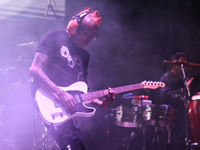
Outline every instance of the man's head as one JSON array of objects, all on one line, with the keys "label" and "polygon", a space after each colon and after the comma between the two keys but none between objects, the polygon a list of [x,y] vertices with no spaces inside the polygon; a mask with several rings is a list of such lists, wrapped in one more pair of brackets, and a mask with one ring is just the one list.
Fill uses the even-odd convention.
[{"label": "man's head", "polygon": [[174,61],[175,60],[179,60],[180,57],[183,57],[187,59],[188,61],[188,58],[186,54],[187,53],[182,52],[179,52],[175,53],[175,54],[171,56],[171,60]]},{"label": "man's head", "polygon": [[97,38],[98,34],[98,29],[102,19],[98,11],[90,11],[90,8],[87,8],[80,12],[74,17],[72,19],[69,23],[67,27],[67,32],[72,39],[73,41],[78,47],[83,48],[88,45],[91,41]]},{"label": "man's head", "polygon": [[[172,55],[171,59],[173,62],[177,62],[188,63],[188,59],[186,54],[183,52],[177,52],[176,54]],[[172,67],[171,73],[172,72],[175,76],[179,77],[182,77],[182,72],[180,64],[174,64]]]}]

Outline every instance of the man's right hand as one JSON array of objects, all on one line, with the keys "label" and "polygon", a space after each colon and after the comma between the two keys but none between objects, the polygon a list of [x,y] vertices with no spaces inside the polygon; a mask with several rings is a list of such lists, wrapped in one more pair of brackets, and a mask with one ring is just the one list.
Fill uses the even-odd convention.
[{"label": "man's right hand", "polygon": [[72,113],[76,112],[76,106],[75,108],[76,103],[72,95],[64,91],[63,91],[58,95],[59,99],[59,100],[66,109],[67,106],[67,113],[74,114]]}]

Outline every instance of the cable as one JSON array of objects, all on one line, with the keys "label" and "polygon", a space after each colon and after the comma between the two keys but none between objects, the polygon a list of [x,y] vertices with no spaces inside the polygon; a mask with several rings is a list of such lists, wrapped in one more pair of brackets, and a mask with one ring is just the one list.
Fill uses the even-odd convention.
[{"label": "cable", "polygon": [[35,148],[40,144],[50,135],[51,131],[53,128],[53,126],[51,126],[50,129],[49,129],[47,134],[46,135],[41,141],[34,145],[34,149]]}]

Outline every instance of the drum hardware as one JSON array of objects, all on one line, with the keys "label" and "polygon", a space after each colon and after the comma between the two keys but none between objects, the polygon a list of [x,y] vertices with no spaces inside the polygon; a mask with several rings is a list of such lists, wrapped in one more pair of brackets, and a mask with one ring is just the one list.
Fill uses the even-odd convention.
[{"label": "drum hardware", "polygon": [[[29,53],[23,53],[20,55],[10,63],[11,64],[5,65],[0,67],[0,74],[1,80],[0,78],[1,85],[6,86],[14,86],[18,85],[22,83],[29,83],[30,81],[29,69],[31,62],[32,58],[27,54]],[[32,45],[35,46],[36,44],[36,42],[30,42],[32,43],[27,43],[19,44],[18,46],[28,45]]]},{"label": "drum hardware", "polygon": [[152,145],[153,145],[155,150],[158,149],[159,150],[160,148],[159,133],[159,125],[160,127],[159,122],[159,118],[158,113],[157,104],[153,105],[155,106],[155,116],[154,120],[155,118],[154,122],[155,120],[154,124],[155,126],[154,135],[152,141]]},{"label": "drum hardware", "polygon": [[141,150],[145,150],[146,148],[145,144],[146,145],[145,139],[146,133],[146,131],[145,124],[143,116],[143,107],[146,105],[151,105],[152,103],[152,101],[147,99],[150,97],[147,95],[137,95],[139,96],[135,96],[132,101],[133,106],[136,105],[140,107],[140,112],[141,122],[142,138],[142,146]]},{"label": "drum hardware", "polygon": [[[23,43],[16,45],[21,47],[22,45],[22,47],[27,46],[33,46],[33,51],[29,51],[29,54],[31,54],[31,58],[33,54],[34,56],[35,54],[36,47],[38,44],[38,42],[35,42],[35,38],[32,39],[34,40],[28,43]],[[30,64],[31,62],[32,64],[32,58],[30,60],[30,55],[28,58],[27,56],[29,55],[26,53],[24,53],[18,57],[15,61],[16,62],[29,62],[27,61],[31,60]]]},{"label": "drum hardware", "polygon": [[[8,78],[9,78],[8,80],[10,83],[11,81],[11,85],[17,85],[23,83],[29,83],[31,79],[29,73],[29,69],[32,62],[32,55],[34,55],[35,49],[38,43],[39,42],[34,42],[34,39],[33,37],[33,41],[32,41],[28,43],[22,43],[15,46],[33,46],[33,51],[26,52],[22,53],[12,62],[15,67],[13,67],[8,70],[7,70],[6,74],[9,74],[5,77]],[[10,78],[15,77],[14,81],[10,80]],[[1,69],[0,71],[1,73]],[[13,72],[14,71],[16,72]]]},{"label": "drum hardware", "polygon": [[184,89],[185,93],[184,91],[184,95],[182,99],[184,100],[185,112],[184,111],[185,115],[185,140],[186,150],[189,150],[189,143],[190,139],[189,141],[188,125],[188,118],[189,104],[189,100],[191,95],[190,94],[190,90],[188,86],[186,76],[184,67],[186,67],[182,64],[180,64],[181,66],[181,68],[183,76],[183,81],[185,86]]},{"label": "drum hardware", "polygon": [[146,146],[145,137],[146,133],[144,121],[143,114],[143,102],[144,100],[148,100],[149,96],[148,98],[148,95],[142,95],[134,97],[135,100],[139,100],[140,101],[141,111],[141,117],[142,123],[141,122],[142,135],[142,150],[145,150],[146,148],[145,144]]},{"label": "drum hardware", "polygon": [[[38,45],[38,42],[33,41],[36,39],[34,38],[32,39],[34,40],[28,43],[23,43],[16,45],[19,46],[33,46],[33,50],[34,51],[30,51],[29,52],[30,55],[30,53],[31,52],[31,56],[32,55],[36,54],[35,53],[36,46]],[[32,58],[30,59],[30,56],[28,58],[28,54],[26,53],[24,53],[18,57],[15,61],[16,62],[30,62],[28,61],[31,60],[30,64],[31,62],[32,64]]]}]

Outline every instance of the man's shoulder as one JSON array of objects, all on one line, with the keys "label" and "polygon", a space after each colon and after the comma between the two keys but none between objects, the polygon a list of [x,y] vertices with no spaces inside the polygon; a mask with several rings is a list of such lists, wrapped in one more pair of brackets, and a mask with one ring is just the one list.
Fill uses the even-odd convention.
[{"label": "man's shoulder", "polygon": [[171,77],[171,73],[169,72],[167,72],[163,74],[160,79],[161,81],[166,80],[170,75]]},{"label": "man's shoulder", "polygon": [[166,72],[160,77],[165,77],[171,74],[169,73],[171,72]]}]

